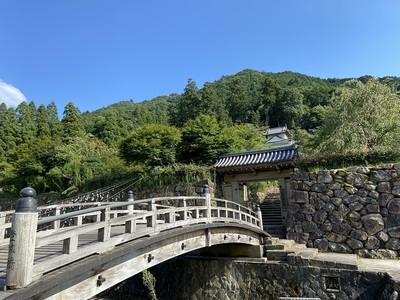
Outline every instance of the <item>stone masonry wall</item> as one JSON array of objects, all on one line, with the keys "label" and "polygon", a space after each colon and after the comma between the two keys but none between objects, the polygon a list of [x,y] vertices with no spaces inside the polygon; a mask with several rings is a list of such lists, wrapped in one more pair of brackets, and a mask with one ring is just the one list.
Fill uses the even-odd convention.
[{"label": "stone masonry wall", "polygon": [[[235,300],[239,299],[264,300],[268,299],[275,300],[279,297],[317,297],[323,300],[335,299],[340,300],[356,299],[375,300],[398,299],[399,283],[387,274],[380,272],[369,273],[352,270],[324,268],[272,263],[248,262],[239,260],[198,257],[178,257],[149,269],[156,279],[156,292],[158,299],[169,300],[179,300],[183,299],[198,300]],[[139,274],[100,295],[95,299],[149,299],[147,289],[143,286],[142,275]]]},{"label": "stone masonry wall", "polygon": [[382,257],[400,257],[400,164],[387,164],[374,168],[359,167],[326,171],[320,171],[313,173],[291,173],[292,188],[288,212],[287,237],[310,247],[317,248],[321,251],[345,253],[355,253],[362,257]]}]

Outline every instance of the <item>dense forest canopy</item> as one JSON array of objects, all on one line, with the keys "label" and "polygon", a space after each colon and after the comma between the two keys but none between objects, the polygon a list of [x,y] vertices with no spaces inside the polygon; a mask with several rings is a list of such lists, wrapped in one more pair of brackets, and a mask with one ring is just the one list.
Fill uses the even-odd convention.
[{"label": "dense forest canopy", "polygon": [[236,74],[225,76],[213,82],[207,82],[199,88],[194,79],[189,79],[181,94],[164,95],[138,103],[131,101],[122,101],[92,112],[83,113],[71,102],[64,107],[62,120],[58,119],[58,109],[53,102],[46,106],[23,102],[15,109],[0,103],[0,187],[6,191],[14,191],[29,185],[41,192],[57,192],[67,194],[86,188],[93,182],[108,182],[113,179],[176,165],[179,170],[212,165],[221,153],[264,148],[265,139],[262,134],[269,127],[287,125],[298,143],[304,158],[317,157],[323,153],[334,154],[355,151],[369,153],[378,150],[382,153],[394,153],[396,142],[400,137],[399,127],[400,101],[400,77],[375,78],[371,76],[341,79],[323,79],[292,72],[270,73],[251,70],[244,70]]}]

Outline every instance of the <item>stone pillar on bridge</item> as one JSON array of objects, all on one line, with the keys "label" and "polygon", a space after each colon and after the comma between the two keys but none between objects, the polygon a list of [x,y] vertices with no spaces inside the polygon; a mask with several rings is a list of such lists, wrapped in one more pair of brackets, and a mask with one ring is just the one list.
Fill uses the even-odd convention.
[{"label": "stone pillar on bridge", "polygon": [[5,286],[9,289],[14,289],[24,287],[32,282],[36,237],[38,219],[37,206],[37,202],[35,198],[37,192],[32,188],[28,187],[21,190],[20,194],[21,198],[17,200],[16,210],[12,218],[12,225],[10,234],[10,238]]}]

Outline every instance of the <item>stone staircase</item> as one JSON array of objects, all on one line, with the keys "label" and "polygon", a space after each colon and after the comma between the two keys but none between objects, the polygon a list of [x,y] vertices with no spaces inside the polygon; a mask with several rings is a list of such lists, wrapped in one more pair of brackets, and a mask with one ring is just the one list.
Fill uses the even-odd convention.
[{"label": "stone staircase", "polygon": [[267,257],[267,261],[273,262],[274,261],[281,263],[285,263],[293,265],[298,265],[337,269],[358,270],[358,262],[357,255],[353,254],[323,253],[319,253],[318,249],[314,248],[308,248],[303,244],[298,244],[292,240],[282,239],[271,237],[266,239],[264,244],[265,256]]},{"label": "stone staircase", "polygon": [[266,198],[263,203],[260,204],[261,213],[262,213],[263,222],[264,230],[274,237],[282,238],[286,238],[286,227],[282,223],[281,203],[279,198]]},{"label": "stone staircase", "polygon": [[314,248],[308,248],[303,244],[298,244],[292,240],[281,239],[272,237],[273,238],[267,238],[264,247],[265,253],[268,260],[278,261],[292,263],[296,263],[296,258],[299,257],[303,258],[308,259],[315,257],[318,253],[318,249]]}]

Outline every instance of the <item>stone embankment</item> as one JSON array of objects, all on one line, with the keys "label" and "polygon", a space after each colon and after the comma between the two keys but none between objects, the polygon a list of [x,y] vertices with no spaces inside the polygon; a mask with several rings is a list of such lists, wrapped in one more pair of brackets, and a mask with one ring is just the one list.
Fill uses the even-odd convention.
[{"label": "stone embankment", "polygon": [[291,173],[292,187],[291,201],[288,212],[287,238],[292,239],[299,243],[305,244],[309,247],[317,248],[321,251],[344,253],[353,253],[362,257],[373,258],[394,258],[400,256],[400,164],[387,164],[374,168],[359,167],[324,171],[319,171],[315,173]]}]

